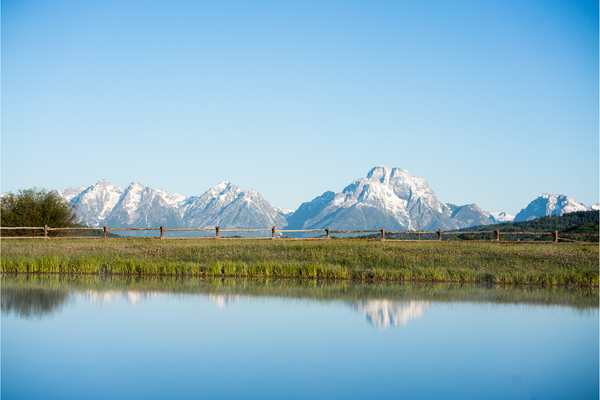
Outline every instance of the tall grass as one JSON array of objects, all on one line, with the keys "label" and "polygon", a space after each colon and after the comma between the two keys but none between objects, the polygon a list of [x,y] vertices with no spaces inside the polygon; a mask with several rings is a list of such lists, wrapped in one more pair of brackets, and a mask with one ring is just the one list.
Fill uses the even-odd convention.
[{"label": "tall grass", "polygon": [[94,241],[79,240],[34,242],[23,240],[6,241],[2,243],[1,271],[13,273],[97,273],[147,275],[179,275],[281,278],[384,280],[443,282],[483,282],[505,284],[527,284],[599,286],[599,246],[582,244],[573,245],[509,244],[450,242],[420,243],[341,241],[305,241],[301,242],[250,240],[238,241],[194,240],[163,241],[144,239]]}]

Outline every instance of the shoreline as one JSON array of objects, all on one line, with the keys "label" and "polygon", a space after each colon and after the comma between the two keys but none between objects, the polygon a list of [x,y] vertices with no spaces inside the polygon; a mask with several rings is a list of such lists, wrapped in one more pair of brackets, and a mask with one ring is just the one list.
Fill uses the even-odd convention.
[{"label": "shoreline", "polygon": [[375,279],[377,278],[341,278],[289,276],[284,275],[278,276],[266,275],[229,275],[219,274],[215,275],[207,274],[162,274],[140,273],[118,273],[96,272],[26,272],[0,271],[0,275],[20,275],[79,276],[93,276],[98,277],[102,276],[113,277],[166,278],[180,278],[217,279],[252,279],[283,280],[317,282],[328,282],[333,281],[363,283],[386,283],[431,284],[435,283],[440,284],[463,284],[489,286],[501,286],[544,287],[578,289],[588,289],[592,288],[600,289],[600,285],[577,285],[565,283],[558,283],[554,284],[544,283],[512,282],[476,281],[429,280]]},{"label": "shoreline", "polygon": [[506,284],[563,285],[577,287],[599,287],[599,250],[597,245],[541,246],[526,243],[497,245],[478,242],[422,242],[338,241],[283,242],[259,240],[229,241],[151,241],[140,239],[136,240],[102,242],[81,240],[61,241],[9,241],[2,244],[0,273],[68,273],[161,276],[257,277],[268,278],[321,279],[336,279],[370,281],[457,282]]}]

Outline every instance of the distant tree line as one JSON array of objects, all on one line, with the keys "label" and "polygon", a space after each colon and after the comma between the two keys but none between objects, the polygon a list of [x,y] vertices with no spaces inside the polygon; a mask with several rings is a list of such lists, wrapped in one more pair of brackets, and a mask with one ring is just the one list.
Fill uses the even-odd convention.
[{"label": "distant tree line", "polygon": [[[513,222],[509,222],[491,225],[483,225],[455,230],[459,232],[493,231],[498,230],[501,232],[551,232],[558,231],[560,237],[560,233],[583,234],[598,234],[600,226],[600,212],[595,210],[590,211],[581,211],[565,214],[561,216],[552,215],[538,218],[531,221]],[[549,241],[554,239],[549,236],[525,235],[512,235],[504,240],[534,240]],[[482,235],[460,235],[462,240],[467,240],[476,238],[481,239]],[[580,238],[577,240],[598,242],[598,238]],[[486,238],[491,238],[494,234],[487,234]]]},{"label": "distant tree line", "polygon": [[[555,215],[543,217],[531,221],[517,222],[509,222],[497,224],[473,226],[447,232],[466,232],[493,231],[497,230],[501,232],[550,232],[559,231],[559,237],[561,233],[584,234],[598,234],[600,227],[599,221],[600,211],[580,211],[557,216]],[[495,239],[495,233],[484,233],[478,234],[466,233],[453,236],[443,236],[443,240],[491,240]],[[552,236],[526,235],[501,236],[501,240],[505,240],[516,241],[520,240],[535,241],[550,241],[554,240]],[[419,234],[415,232],[414,233],[397,235],[393,234],[386,234],[386,238],[395,239],[418,240]],[[420,233],[420,240],[435,240],[438,238],[437,234],[426,234]],[[375,239],[380,238],[380,234],[355,236],[354,239]],[[598,242],[598,238],[577,238],[578,241]]]}]

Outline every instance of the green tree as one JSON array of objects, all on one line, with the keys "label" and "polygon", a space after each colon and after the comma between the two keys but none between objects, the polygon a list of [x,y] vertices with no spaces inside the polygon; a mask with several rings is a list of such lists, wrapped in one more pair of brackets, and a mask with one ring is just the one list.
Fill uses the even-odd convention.
[{"label": "green tree", "polygon": [[[77,227],[81,225],[76,213],[76,207],[70,204],[56,192],[45,189],[40,189],[35,188],[31,189],[20,190],[15,194],[10,192],[3,195],[1,199],[1,207],[0,222],[2,227],[42,227],[46,225],[51,228]],[[7,236],[28,236],[34,234],[35,231],[29,230],[2,230],[2,235]],[[55,236],[62,235],[66,235],[68,231],[50,231],[49,235]],[[36,234],[41,234],[38,230]]]}]

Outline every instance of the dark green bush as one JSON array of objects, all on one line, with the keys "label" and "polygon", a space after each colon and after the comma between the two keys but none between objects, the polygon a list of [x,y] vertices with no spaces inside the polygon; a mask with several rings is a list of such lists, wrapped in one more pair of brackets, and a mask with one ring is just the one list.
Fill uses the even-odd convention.
[{"label": "dark green bush", "polygon": [[[2,227],[42,227],[46,225],[51,228],[77,227],[81,225],[76,213],[76,208],[68,202],[57,193],[46,189],[40,189],[35,188],[31,189],[19,190],[16,194],[10,192],[2,196],[1,201],[1,207],[0,222]],[[44,234],[40,231],[26,230],[2,230],[2,236],[27,236]],[[69,231],[50,231],[49,236],[67,235]]]}]

